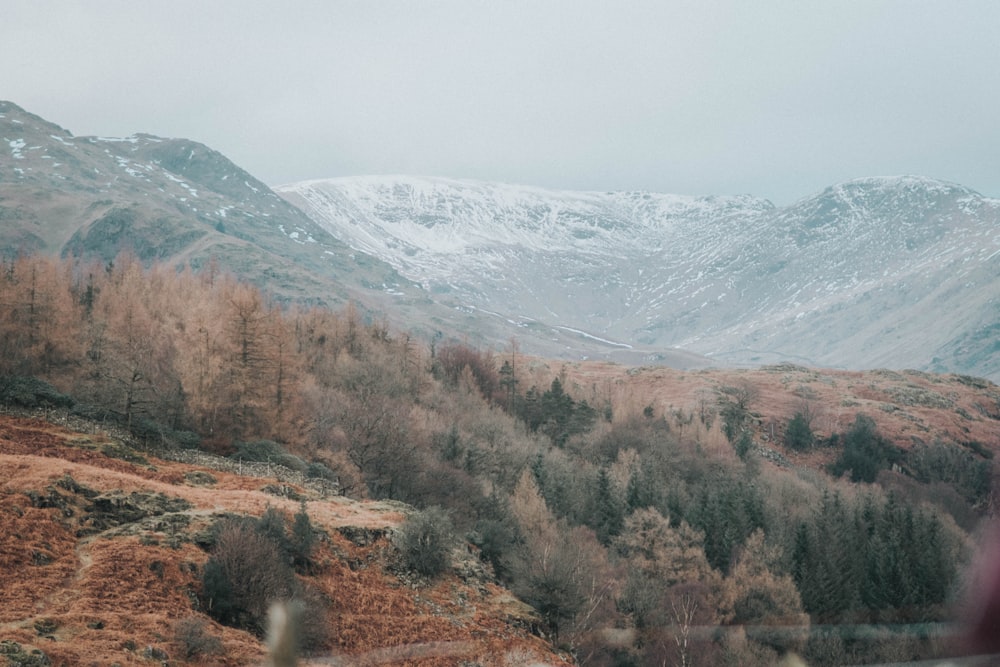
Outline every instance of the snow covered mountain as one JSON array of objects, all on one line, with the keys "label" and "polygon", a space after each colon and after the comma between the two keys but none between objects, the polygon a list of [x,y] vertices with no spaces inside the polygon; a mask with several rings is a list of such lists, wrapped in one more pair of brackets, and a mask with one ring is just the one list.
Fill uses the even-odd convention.
[{"label": "snow covered mountain", "polygon": [[308,181],[275,189],[343,243],[389,263],[405,277],[424,286],[435,300],[509,323],[511,335],[542,342],[560,331],[594,355],[628,350],[646,359],[675,347],[737,363],[788,361],[853,368],[890,367],[963,372],[1000,379],[1000,203],[961,186],[923,177],[865,178],[840,184],[782,209],[755,197],[692,197],[641,192],[571,192],[439,178],[365,177]]},{"label": "snow covered mountain", "polygon": [[786,361],[853,368],[890,367],[959,372],[1000,379],[1000,203],[957,185],[920,177],[871,178],[840,184],[782,209],[755,197],[694,197],[638,192],[570,192],[438,178],[366,177],[305,182],[272,190],[213,149],[191,141],[140,134],[122,139],[77,136],[8,102],[0,101],[0,258],[32,251],[110,260],[125,248],[147,262],[199,266],[209,262],[253,281],[284,300],[336,305],[356,301],[365,313],[428,340],[440,336],[501,348],[514,336],[524,351],[565,358],[608,357],[633,363],[666,362],[675,365],[706,365],[705,354],[718,362],[748,363]]}]

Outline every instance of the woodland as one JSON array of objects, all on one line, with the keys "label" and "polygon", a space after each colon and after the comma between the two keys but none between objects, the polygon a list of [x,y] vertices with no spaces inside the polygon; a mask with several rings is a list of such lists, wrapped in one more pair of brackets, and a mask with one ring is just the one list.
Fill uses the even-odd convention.
[{"label": "woodland", "polygon": [[337,483],[347,497],[398,500],[430,512],[492,568],[496,578],[539,612],[546,636],[584,665],[766,665],[793,651],[812,665],[904,661],[954,655],[963,650],[951,627],[975,528],[991,506],[992,452],[979,444],[936,441],[902,449],[882,434],[875,420],[859,413],[841,432],[815,433],[807,405],[779,424],[778,448],[802,452],[822,451],[830,464],[813,470],[778,466],[760,456],[755,387],[749,383],[726,386],[694,407],[672,409],[587,390],[558,368],[520,354],[515,340],[505,351],[481,350],[456,341],[417,339],[349,306],[342,310],[275,302],[258,289],[210,266],[198,271],[144,265],[125,253],[107,264],[26,255],[0,264],[0,399],[17,404],[22,388],[37,378],[55,388],[48,400],[89,418],[115,423],[156,447],[203,449],[216,454],[281,465]]}]

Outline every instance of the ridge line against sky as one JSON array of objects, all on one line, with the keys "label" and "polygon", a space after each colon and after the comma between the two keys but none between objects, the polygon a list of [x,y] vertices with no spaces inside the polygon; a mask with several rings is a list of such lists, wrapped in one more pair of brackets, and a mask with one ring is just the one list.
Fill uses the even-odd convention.
[{"label": "ridge line against sky", "polygon": [[690,195],[751,194],[784,205],[838,182],[860,177],[915,174],[956,182],[992,197],[1000,197],[1000,71],[996,47],[1000,3],[985,0],[825,2],[806,0],[630,2],[561,1],[321,1],[278,3],[231,0],[138,3],[124,0],[6,0],[0,30],[0,96],[79,135],[122,136],[139,132],[202,141],[271,185],[328,177],[394,173],[486,180],[571,190],[641,190]]}]

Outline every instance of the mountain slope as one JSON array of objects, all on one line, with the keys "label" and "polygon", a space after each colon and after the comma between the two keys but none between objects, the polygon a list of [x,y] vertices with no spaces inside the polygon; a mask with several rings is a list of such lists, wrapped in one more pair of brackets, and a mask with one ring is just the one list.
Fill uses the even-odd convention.
[{"label": "mountain slope", "polygon": [[[340,496],[326,497],[297,484],[156,458],[137,451],[92,423],[61,424],[0,414],[0,468],[6,481],[0,489],[0,525],[7,540],[0,552],[3,576],[0,591],[0,648],[11,664],[135,664],[149,663],[234,665],[261,664],[265,646],[254,634],[215,623],[200,604],[201,574],[209,555],[205,549],[213,525],[235,515],[259,516],[269,508],[291,515],[301,506],[287,496],[301,494],[317,537],[313,572],[300,578],[329,599],[329,636],[318,657],[303,664],[378,663],[421,657],[424,664],[456,664],[459,659],[487,664],[502,664],[515,655],[539,664],[566,665],[547,643],[524,628],[536,619],[532,611],[486,577],[468,554],[438,580],[421,582],[399,578],[388,536],[403,519],[401,504],[353,501]],[[65,422],[65,415],[49,415]]]},{"label": "mountain slope", "polygon": [[122,139],[75,136],[9,102],[0,102],[0,244],[6,256],[23,251],[78,255],[109,261],[123,249],[133,252],[143,261],[202,266],[214,259],[220,267],[250,278],[279,296],[340,304],[367,285],[383,292],[383,282],[401,282],[389,266],[366,258],[357,259],[352,251],[274,193],[268,187],[212,149],[192,141],[140,134]]},{"label": "mountain slope", "polygon": [[445,179],[401,177],[361,177],[307,182],[280,187],[276,190],[349,246],[377,256],[439,298],[463,307],[494,313],[518,326],[541,322],[589,337],[592,350],[662,350],[675,347],[738,363],[784,360],[852,368],[887,366],[963,372],[1000,378],[1000,356],[994,333],[1000,329],[1000,202],[953,184],[917,177],[873,178],[850,181],[781,209],[754,197],[687,197],[638,192],[579,193]]},{"label": "mountain slope", "polygon": [[371,177],[305,182],[272,190],[211,148],[186,140],[137,135],[123,139],[78,137],[8,102],[0,102],[0,248],[4,257],[31,251],[112,260],[123,248],[150,262],[201,267],[213,261],[283,299],[337,305],[355,299],[365,310],[425,339],[444,337],[502,348],[514,337],[525,351],[568,358],[605,357],[632,363],[664,362],[681,367],[783,361],[852,368],[889,367],[961,372],[1000,380],[1000,202],[954,184],[916,177],[862,179],[840,184],[782,209],[754,197],[690,197],[640,192],[570,192],[435,178]]}]

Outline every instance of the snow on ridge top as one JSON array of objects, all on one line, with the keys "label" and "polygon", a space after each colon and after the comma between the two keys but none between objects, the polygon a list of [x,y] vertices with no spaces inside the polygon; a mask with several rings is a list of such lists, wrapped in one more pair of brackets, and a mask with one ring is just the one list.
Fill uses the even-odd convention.
[{"label": "snow on ridge top", "polygon": [[814,225],[819,224],[819,219],[839,220],[841,224],[852,220],[856,222],[876,218],[882,219],[903,212],[911,219],[917,210],[921,215],[941,207],[948,201],[963,202],[969,205],[991,202],[975,191],[959,184],[922,176],[902,175],[897,176],[857,178],[829,186],[820,192],[801,199],[786,207],[780,212],[782,217],[806,216],[816,218]]},{"label": "snow on ridge top", "polygon": [[78,139],[94,142],[124,143],[137,144],[144,141],[156,143],[161,143],[164,139],[145,133],[135,133],[125,137],[106,137],[102,136],[82,137]]},{"label": "snow on ridge top", "polygon": [[427,227],[447,220],[451,228],[475,226],[495,228],[505,226],[519,231],[548,229],[555,230],[571,226],[608,229],[612,227],[632,226],[661,228],[675,221],[698,219],[722,219],[734,216],[755,216],[774,207],[769,201],[744,195],[729,197],[702,197],[644,192],[616,192],[553,190],[538,187],[446,178],[406,176],[361,176],[312,180],[276,187],[276,191],[299,195],[317,206],[320,199],[327,210],[335,199],[355,214],[390,224],[402,222],[404,218],[417,224],[422,219]]},{"label": "snow on ridge top", "polygon": [[898,176],[868,177],[853,179],[837,184],[826,189],[823,194],[830,192],[843,193],[850,190],[865,189],[896,191],[919,191],[931,194],[953,194],[978,195],[980,194],[960,184],[938,179],[916,175],[896,175]]},{"label": "snow on ridge top", "polygon": [[581,190],[562,188],[550,188],[539,186],[493,181],[436,176],[371,174],[312,179],[275,186],[274,191],[299,192],[309,188],[327,187],[354,188],[358,186],[386,189],[403,186],[422,193],[448,188],[482,191],[487,190],[507,193],[511,195],[521,194],[526,197],[541,198],[577,199],[612,198],[627,199],[643,197],[655,198],[661,201],[668,201],[704,204],[741,203],[763,204],[767,207],[774,207],[769,201],[745,194],[737,195],[690,195],[640,190]]},{"label": "snow on ridge top", "polygon": [[[531,186],[436,177],[370,175],[311,180],[275,187],[276,191],[297,195],[310,202],[311,208],[323,208],[327,214],[343,215],[348,208],[355,219],[362,217],[382,227],[385,234],[404,222],[431,227],[439,223],[455,232],[461,228],[477,237],[534,245],[541,240],[528,240],[524,235],[576,233],[577,237],[603,236],[612,229],[631,228],[666,230],[700,221],[730,219],[734,217],[756,217],[774,208],[770,201],[745,195],[701,197],[647,192],[554,190]],[[331,211],[331,206],[341,209],[339,213]]]},{"label": "snow on ridge top", "polygon": [[110,137],[96,136],[92,138],[95,141],[102,142],[125,143],[130,143],[134,144],[138,142],[140,138],[134,134],[124,138],[118,137]]},{"label": "snow on ridge top", "polygon": [[448,202],[460,202],[463,207],[473,206],[488,207],[498,211],[513,211],[519,209],[543,207],[555,202],[572,202],[576,205],[591,208],[598,207],[606,197],[605,193],[548,189],[540,187],[445,177],[432,177],[401,175],[367,175],[361,176],[310,180],[276,187],[278,192],[294,192],[301,195],[309,191],[338,192],[355,202],[371,201],[387,205],[392,201],[428,211],[446,207]]},{"label": "snow on ridge top", "polygon": [[289,195],[315,221],[352,248],[378,256],[415,281],[426,284],[435,275],[448,272],[438,264],[451,262],[453,256],[475,253],[481,262],[493,261],[499,268],[507,264],[510,257],[532,252],[544,256],[574,254],[592,261],[622,254],[633,257],[659,251],[665,239],[671,239],[671,246],[686,255],[694,254],[706,238],[722,234],[744,234],[774,208],[771,202],[746,196],[726,197],[699,197],[641,192],[564,191],[470,180],[407,176],[364,176],[312,180],[275,187],[276,191]]}]

